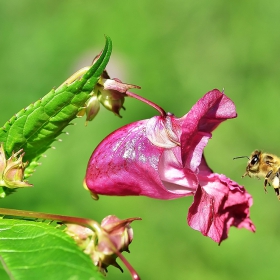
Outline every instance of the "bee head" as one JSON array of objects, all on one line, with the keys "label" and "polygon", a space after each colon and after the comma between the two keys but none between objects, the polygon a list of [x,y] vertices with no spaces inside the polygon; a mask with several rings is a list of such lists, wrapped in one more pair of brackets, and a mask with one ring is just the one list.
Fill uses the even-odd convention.
[{"label": "bee head", "polygon": [[261,151],[257,150],[255,150],[251,155],[250,157],[246,156],[242,156],[234,158],[234,159],[241,158],[247,158],[248,160],[247,166],[246,167],[246,171],[243,175],[242,177],[249,176],[249,177],[254,176],[255,173],[258,173],[259,169],[259,165],[261,156]]},{"label": "bee head", "polygon": [[250,157],[248,163],[247,168],[250,169],[254,169],[254,167],[255,167],[259,164],[261,155],[261,151],[260,151],[257,150],[253,152]]}]

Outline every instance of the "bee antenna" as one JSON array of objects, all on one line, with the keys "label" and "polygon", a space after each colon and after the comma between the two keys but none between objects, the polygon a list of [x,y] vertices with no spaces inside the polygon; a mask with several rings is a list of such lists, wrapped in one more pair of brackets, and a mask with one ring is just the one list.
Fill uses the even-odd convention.
[{"label": "bee antenna", "polygon": [[247,156],[240,156],[233,158],[233,160],[241,158],[247,158],[248,160],[251,159]]}]

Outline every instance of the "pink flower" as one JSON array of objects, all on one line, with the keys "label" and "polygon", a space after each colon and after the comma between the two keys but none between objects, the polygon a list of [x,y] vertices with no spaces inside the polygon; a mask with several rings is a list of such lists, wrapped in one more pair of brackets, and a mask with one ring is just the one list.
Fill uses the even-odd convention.
[{"label": "pink flower", "polygon": [[245,189],[224,176],[212,172],[204,160],[203,151],[212,135],[211,132],[222,122],[227,119],[236,117],[235,104],[225,95],[216,89],[209,92],[197,102],[187,114],[181,118],[177,118],[169,113],[163,113],[159,116],[129,124],[115,131],[102,141],[93,153],[89,161],[85,180],[85,184],[92,193],[108,195],[142,195],[159,199],[173,199],[193,195],[194,201],[188,212],[188,222],[190,226],[219,243],[226,238],[230,226],[244,227],[254,232],[255,228],[249,217],[249,208],[252,204],[252,199]]}]

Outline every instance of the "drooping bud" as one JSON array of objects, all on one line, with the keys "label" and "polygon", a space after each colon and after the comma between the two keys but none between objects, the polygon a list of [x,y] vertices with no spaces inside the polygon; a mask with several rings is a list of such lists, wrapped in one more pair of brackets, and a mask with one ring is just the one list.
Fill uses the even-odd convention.
[{"label": "drooping bud", "polygon": [[104,218],[101,223],[102,228],[103,228],[108,232],[116,247],[121,251],[129,251],[128,248],[129,244],[132,242],[133,238],[133,231],[130,225],[131,220],[121,220],[115,216],[111,215]]},{"label": "drooping bud", "polygon": [[128,90],[134,88],[140,89],[140,87],[136,85],[122,83],[119,79],[115,78],[111,80],[106,70],[104,70],[92,92],[92,96],[89,98],[84,107],[81,108],[77,114],[77,117],[83,117],[86,113],[86,126],[89,121],[93,120],[99,111],[100,107],[100,103],[107,109],[113,112],[117,116],[121,117],[120,113],[119,113],[121,109],[125,109],[123,105],[125,100],[125,96],[129,96],[125,93],[127,92],[131,94]]},{"label": "drooping bud", "polygon": [[99,100],[102,105],[107,109],[110,111],[111,111],[116,115],[120,117],[122,116],[119,113],[121,109],[125,109],[123,105],[125,100],[125,94],[117,91],[111,90],[105,90],[101,87],[98,87],[99,95]]},{"label": "drooping bud", "polygon": [[66,224],[67,227],[66,232],[69,235],[74,239],[77,245],[85,251],[85,253],[90,254],[93,249],[91,245],[95,240],[96,238],[96,234],[90,229],[86,227],[80,226],[82,225],[72,224]]},{"label": "drooping bud", "polygon": [[83,249],[84,252],[90,256],[94,264],[99,267],[104,274],[107,272],[107,266],[112,265],[118,268],[122,271],[122,269],[116,261],[117,256],[118,258],[117,252],[129,251],[128,248],[129,244],[132,242],[133,236],[133,231],[131,227],[130,228],[130,223],[135,220],[139,220],[141,218],[132,218],[121,220],[116,217],[111,215],[104,218],[101,223],[101,230],[96,232],[86,227],[74,224],[66,224],[67,227],[66,232],[68,234],[74,239],[78,246]]},{"label": "drooping bud", "polygon": [[23,159],[24,153],[22,149],[15,153],[12,153],[11,157],[7,160],[5,154],[3,144],[3,142],[0,146],[0,186],[14,189],[15,188],[24,187],[28,187],[33,186],[27,182],[27,181],[22,180],[24,179],[24,171],[28,163],[26,161],[24,164]]},{"label": "drooping bud", "polygon": [[140,89],[140,87],[136,85],[122,83],[119,79],[115,78],[111,80],[108,74],[105,70],[101,76],[97,85],[96,84],[95,93],[96,91],[101,104],[107,109],[111,111],[118,116],[121,117],[119,113],[121,109],[125,109],[123,105],[125,100],[126,94],[126,92],[130,89],[135,88]]},{"label": "drooping bud", "polygon": [[[86,126],[88,121],[90,121],[96,116],[99,111],[99,102],[107,109],[113,112],[116,116],[122,117],[119,113],[121,109],[125,109],[123,105],[126,97],[127,96],[126,92],[131,93],[127,90],[134,88],[140,89],[141,87],[135,85],[122,83],[118,78],[111,79],[106,70],[104,70],[101,75],[99,79],[92,92],[93,94],[82,108],[80,108],[77,114],[77,117],[82,117],[86,113]],[[63,83],[60,87],[66,84],[68,85],[81,78],[90,68],[89,65],[88,67],[84,67],[75,73]],[[101,53],[95,57],[92,64],[95,64],[101,54]]]},{"label": "drooping bud", "polygon": [[99,112],[100,106],[98,99],[96,95],[94,95],[87,101],[86,106],[87,106],[86,111],[86,121],[90,121],[94,119],[94,118],[97,114]]}]

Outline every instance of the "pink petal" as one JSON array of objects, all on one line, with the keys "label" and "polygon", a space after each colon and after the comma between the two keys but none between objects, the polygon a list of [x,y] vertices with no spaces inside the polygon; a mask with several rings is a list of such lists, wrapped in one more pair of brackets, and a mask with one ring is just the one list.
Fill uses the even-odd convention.
[{"label": "pink petal", "polygon": [[200,161],[199,169],[199,173],[200,175],[204,175],[206,176],[212,174],[210,173],[214,173],[213,172],[212,168],[211,170],[207,163],[205,158],[204,154],[202,154],[201,163]]},{"label": "pink petal", "polygon": [[133,238],[133,230],[130,225],[131,222],[138,219],[139,218],[131,218],[123,220],[121,220],[117,217],[113,215],[109,215],[103,219],[101,223],[101,227],[108,233],[110,234],[110,238],[118,250],[126,248],[128,249],[129,244],[132,242]]},{"label": "pink petal", "polygon": [[194,194],[198,185],[198,180],[196,174],[186,168],[184,169],[182,165],[181,158],[181,151],[180,147],[176,147],[172,149],[165,149],[162,154],[160,158],[159,167],[158,169],[159,175],[166,189],[172,192],[186,196]]},{"label": "pink petal", "polygon": [[[170,191],[166,189],[161,180],[159,173],[159,162],[164,150],[164,149],[151,143],[146,134],[146,126],[149,120],[143,120],[125,126],[115,131],[102,141],[93,153],[89,161],[86,174],[86,184],[89,189],[95,193],[109,195],[143,195],[155,198],[164,199],[171,199],[183,196],[182,192]],[[162,117],[154,117],[159,120]]]},{"label": "pink petal", "polygon": [[227,238],[230,226],[234,226],[239,228],[243,227],[252,231],[255,232],[255,227],[249,216],[249,208],[252,204],[252,197],[247,193],[243,187],[227,178],[223,175],[215,174],[214,173],[208,176],[199,176],[201,186],[199,186],[194,197],[194,201],[189,210],[188,217],[188,223],[192,228],[201,232],[202,234],[211,238],[216,242],[220,243]]},{"label": "pink petal", "polygon": [[104,89],[107,90],[115,90],[121,93],[124,93],[130,89],[135,88],[139,89],[142,88],[136,85],[122,83],[119,79],[104,79]]},{"label": "pink petal", "polygon": [[164,148],[158,166],[158,170],[160,178],[166,189],[172,192],[179,194],[185,195],[185,196],[194,194],[196,190],[198,184],[198,180],[196,174],[190,170],[183,168],[181,158],[182,158],[180,145],[179,141],[181,134],[181,124],[180,120],[172,115],[168,114],[165,118],[155,117],[148,120],[146,128],[146,134],[149,140],[156,146]]},{"label": "pink petal", "polygon": [[200,163],[203,151],[203,150],[212,134],[211,133],[220,123],[227,119],[236,117],[237,116],[234,103],[225,95],[218,90],[214,89],[203,96],[182,119],[182,132],[181,141],[183,166],[188,168],[195,172]]}]

